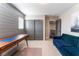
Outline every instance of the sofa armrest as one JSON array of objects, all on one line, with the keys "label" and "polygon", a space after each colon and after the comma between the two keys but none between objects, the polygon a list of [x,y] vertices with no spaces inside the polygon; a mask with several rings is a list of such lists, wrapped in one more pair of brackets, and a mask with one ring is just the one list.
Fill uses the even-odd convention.
[{"label": "sofa armrest", "polygon": [[61,36],[54,36],[53,39],[61,39]]}]

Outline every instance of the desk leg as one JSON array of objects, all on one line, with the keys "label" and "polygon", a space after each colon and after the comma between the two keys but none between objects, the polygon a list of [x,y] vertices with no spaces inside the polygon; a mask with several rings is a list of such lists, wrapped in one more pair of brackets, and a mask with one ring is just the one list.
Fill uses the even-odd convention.
[{"label": "desk leg", "polygon": [[19,43],[17,43],[17,48],[19,45]]},{"label": "desk leg", "polygon": [[27,39],[25,39],[26,41],[26,42],[28,48],[28,43]]}]

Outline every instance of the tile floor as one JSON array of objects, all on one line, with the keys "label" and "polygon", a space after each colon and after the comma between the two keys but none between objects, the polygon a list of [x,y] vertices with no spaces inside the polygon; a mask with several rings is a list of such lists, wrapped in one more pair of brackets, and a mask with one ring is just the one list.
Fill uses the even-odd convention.
[{"label": "tile floor", "polygon": [[27,55],[25,56],[42,56],[40,55],[45,56],[61,56],[61,55],[57,49],[53,44],[52,42],[54,41],[50,39],[51,40],[30,40],[28,41],[29,45],[29,47],[26,47],[26,48],[22,50],[17,52],[15,55],[23,56]]}]

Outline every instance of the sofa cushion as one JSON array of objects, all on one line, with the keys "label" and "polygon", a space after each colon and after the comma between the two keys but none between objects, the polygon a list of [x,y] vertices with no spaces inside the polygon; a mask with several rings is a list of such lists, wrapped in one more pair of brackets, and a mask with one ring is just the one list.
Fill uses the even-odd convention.
[{"label": "sofa cushion", "polygon": [[79,40],[78,38],[77,48],[79,48]]},{"label": "sofa cushion", "polygon": [[71,45],[77,46],[77,44],[79,37],[74,36],[66,34],[63,34],[61,39],[68,44],[73,44]]},{"label": "sofa cushion", "polygon": [[65,42],[62,40],[60,40],[54,39],[54,43],[59,47],[70,46],[72,47],[74,45],[70,44],[69,44]]},{"label": "sofa cushion", "polygon": [[73,47],[64,47],[64,49],[68,51],[72,56],[79,56],[79,48]]}]

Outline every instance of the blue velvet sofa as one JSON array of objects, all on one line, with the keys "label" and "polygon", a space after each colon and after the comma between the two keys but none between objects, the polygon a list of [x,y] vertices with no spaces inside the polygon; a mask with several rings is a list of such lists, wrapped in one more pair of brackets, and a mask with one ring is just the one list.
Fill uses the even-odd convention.
[{"label": "blue velvet sofa", "polygon": [[53,43],[61,54],[64,56],[79,56],[79,37],[74,36],[66,34],[62,34],[62,36],[58,36],[54,37],[53,42]]}]

